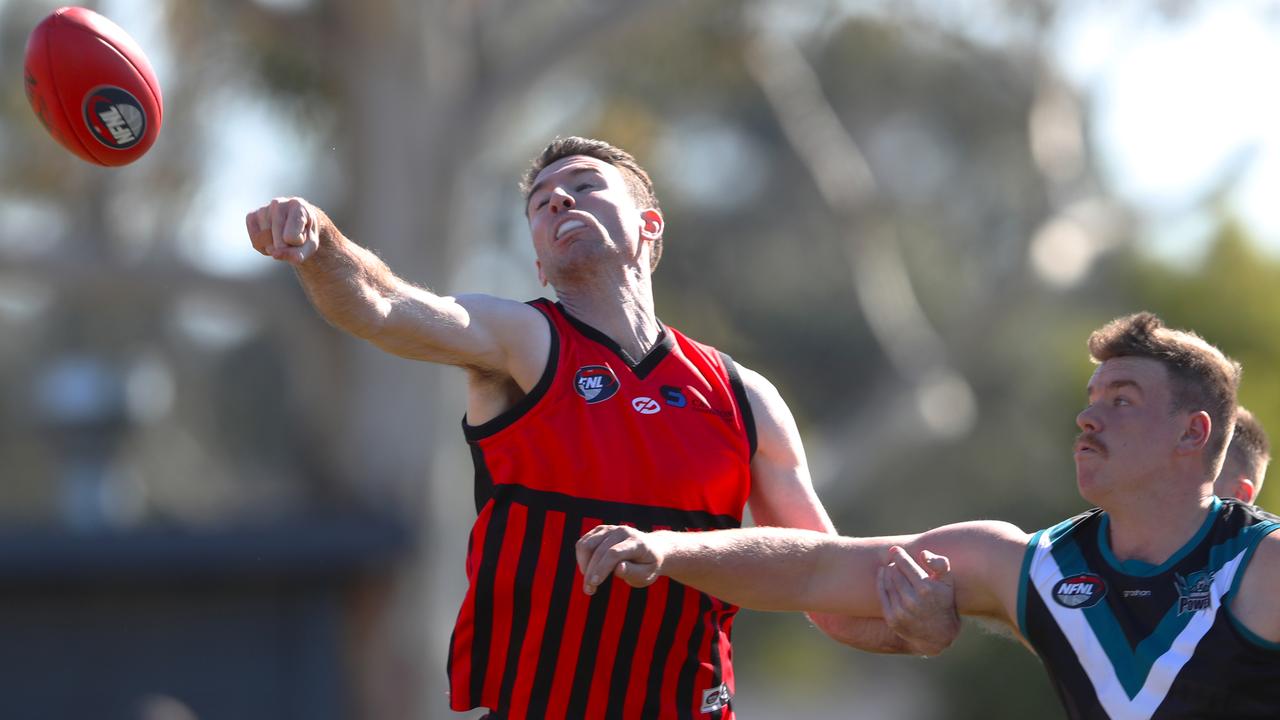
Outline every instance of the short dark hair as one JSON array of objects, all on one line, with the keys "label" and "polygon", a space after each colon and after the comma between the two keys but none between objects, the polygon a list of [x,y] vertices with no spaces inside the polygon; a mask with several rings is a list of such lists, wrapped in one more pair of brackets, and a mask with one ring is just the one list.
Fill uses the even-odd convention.
[{"label": "short dark hair", "polygon": [[1227,450],[1241,467],[1245,468],[1254,484],[1255,491],[1260,490],[1270,458],[1270,445],[1265,429],[1254,415],[1241,405],[1236,411],[1234,432]]},{"label": "short dark hair", "polygon": [[1233,431],[1241,366],[1194,332],[1167,328],[1157,316],[1147,311],[1118,318],[1092,333],[1087,341],[1092,360],[1099,363],[1115,357],[1138,357],[1156,360],[1164,365],[1169,375],[1172,404],[1171,410],[1205,411],[1211,419],[1211,430],[1206,449],[1208,468],[1217,469]]},{"label": "short dark hair", "polygon": [[[564,158],[574,156],[586,156],[611,164],[619,169],[635,202],[642,208],[661,209],[650,176],[631,154],[605,141],[575,136],[556,138],[535,157],[522,177],[519,187],[527,205],[536,177],[548,166]],[[662,236],[653,245],[650,270],[655,269],[662,254]]]}]

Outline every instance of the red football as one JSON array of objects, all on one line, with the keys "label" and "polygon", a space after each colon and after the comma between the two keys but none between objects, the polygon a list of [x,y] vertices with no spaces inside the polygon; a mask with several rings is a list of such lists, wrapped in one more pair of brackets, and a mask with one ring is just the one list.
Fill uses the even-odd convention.
[{"label": "red football", "polygon": [[32,108],[50,134],[67,149],[88,162],[106,166],[121,166],[137,160],[155,143],[162,120],[162,95],[155,73],[139,45],[122,28],[93,11],[78,7],[62,7],[45,18],[31,33],[25,51],[25,87]]}]

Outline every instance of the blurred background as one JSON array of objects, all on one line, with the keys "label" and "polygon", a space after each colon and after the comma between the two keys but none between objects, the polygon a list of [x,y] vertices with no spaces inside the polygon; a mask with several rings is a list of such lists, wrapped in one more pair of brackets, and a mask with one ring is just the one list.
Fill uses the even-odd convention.
[{"label": "blurred background", "polygon": [[[330,328],[309,307],[289,269],[255,254],[244,236],[243,215],[277,195],[305,195],[406,278],[443,292],[488,292],[521,299],[541,296],[516,181],[529,159],[557,134],[596,135],[630,150],[653,173],[667,218],[666,252],[655,282],[659,316],[772,379],[798,416],[819,493],[844,534],[904,533],[982,516],[1038,529],[1081,510],[1069,448],[1090,370],[1083,339],[1114,316],[1146,308],[1204,335],[1245,364],[1242,399],[1273,432],[1280,427],[1280,209],[1280,96],[1269,90],[1280,58],[1280,6],[1269,1],[657,0],[118,0],[92,3],[146,48],[163,86],[166,114],[158,144],[136,165],[104,170],[76,159],[43,133],[22,92],[25,35],[58,4],[41,0],[0,0],[0,607],[0,718],[473,718],[447,711],[444,659],[464,580],[473,477],[461,430],[463,373],[392,358]],[[932,660],[863,655],[822,638],[802,617],[744,612],[736,625],[737,710],[741,718],[1020,718],[1063,716],[1037,660],[1017,644],[970,626],[952,651]],[[1261,505],[1280,504],[1280,482],[1263,487]]]}]

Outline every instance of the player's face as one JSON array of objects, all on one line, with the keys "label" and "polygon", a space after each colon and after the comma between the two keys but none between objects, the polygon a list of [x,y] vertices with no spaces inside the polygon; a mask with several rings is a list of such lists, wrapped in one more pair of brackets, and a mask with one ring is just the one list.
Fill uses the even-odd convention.
[{"label": "player's face", "polygon": [[538,174],[526,208],[541,279],[556,285],[578,273],[592,272],[601,259],[609,256],[624,260],[637,257],[644,219],[629,191],[621,171],[609,163],[585,156],[569,156],[551,164]]},{"label": "player's face", "polygon": [[1098,505],[1118,492],[1130,495],[1157,488],[1167,477],[1178,441],[1183,429],[1179,419],[1183,414],[1172,412],[1171,392],[1167,370],[1160,362],[1146,358],[1120,357],[1107,360],[1096,369],[1087,387],[1088,404],[1076,419],[1082,431],[1073,448],[1080,492],[1085,499]]}]

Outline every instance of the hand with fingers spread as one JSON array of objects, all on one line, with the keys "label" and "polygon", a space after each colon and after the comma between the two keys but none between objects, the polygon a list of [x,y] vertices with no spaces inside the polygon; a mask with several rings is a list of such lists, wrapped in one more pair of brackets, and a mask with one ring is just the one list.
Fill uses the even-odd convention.
[{"label": "hand with fingers spread", "polygon": [[246,215],[246,228],[254,249],[262,254],[295,266],[299,265],[314,254],[319,247],[321,222],[324,216],[316,207],[299,198],[275,198],[269,203]]},{"label": "hand with fingers spread", "polygon": [[577,543],[575,548],[578,566],[584,577],[584,592],[591,596],[612,573],[634,587],[646,587],[657,581],[664,557],[658,533],[645,533],[629,526],[600,525],[587,532]]},{"label": "hand with fingers spread", "polygon": [[950,646],[959,633],[961,624],[957,609],[954,584],[948,558],[923,550],[919,554],[919,564],[899,546],[889,548],[889,562],[879,569],[877,579],[878,592],[884,617],[890,628],[906,642],[914,654],[936,655]]}]

